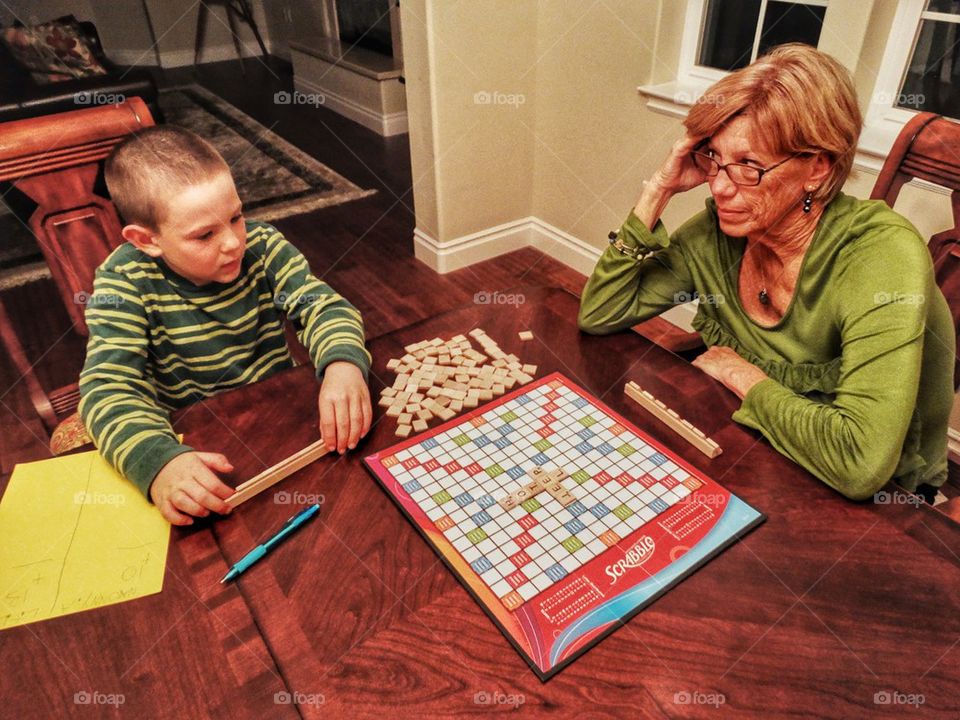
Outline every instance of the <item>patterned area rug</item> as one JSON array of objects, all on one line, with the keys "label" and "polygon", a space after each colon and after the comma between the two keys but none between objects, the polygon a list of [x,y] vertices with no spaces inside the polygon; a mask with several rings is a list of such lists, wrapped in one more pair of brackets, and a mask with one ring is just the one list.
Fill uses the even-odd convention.
[{"label": "patterned area rug", "polygon": [[[162,91],[159,99],[167,123],[186,127],[210,141],[224,157],[231,169],[248,217],[268,222],[368,196],[377,191],[362,189],[300,150],[213,93],[196,84]],[[51,276],[29,229],[4,207],[0,213],[0,290]]]}]

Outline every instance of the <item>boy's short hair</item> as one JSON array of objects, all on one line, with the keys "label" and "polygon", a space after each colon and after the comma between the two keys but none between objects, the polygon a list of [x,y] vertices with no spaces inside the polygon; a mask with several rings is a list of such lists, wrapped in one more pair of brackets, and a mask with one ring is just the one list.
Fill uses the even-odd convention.
[{"label": "boy's short hair", "polygon": [[133,135],[115,147],[105,162],[105,180],[114,205],[125,223],[142,225],[157,232],[168,211],[163,201],[172,191],[202,182],[223,171],[229,172],[229,168],[223,158],[213,146],[195,133],[178,126],[164,125],[148,128]]}]

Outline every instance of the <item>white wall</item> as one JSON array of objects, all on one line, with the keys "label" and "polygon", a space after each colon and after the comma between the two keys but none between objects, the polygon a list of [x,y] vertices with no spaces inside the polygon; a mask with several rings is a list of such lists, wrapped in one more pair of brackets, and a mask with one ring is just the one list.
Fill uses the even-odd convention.
[{"label": "white wall", "polygon": [[312,40],[324,36],[325,32],[323,5],[323,0],[289,0],[285,2],[278,0],[266,0],[262,3],[267,29],[272,40],[271,53],[290,61],[289,43],[294,41],[308,43]]}]

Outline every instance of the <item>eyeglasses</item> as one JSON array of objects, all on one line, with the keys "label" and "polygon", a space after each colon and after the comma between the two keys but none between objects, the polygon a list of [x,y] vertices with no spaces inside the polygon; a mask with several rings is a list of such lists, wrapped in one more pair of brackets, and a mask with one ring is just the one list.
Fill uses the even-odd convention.
[{"label": "eyeglasses", "polygon": [[763,176],[773,170],[801,154],[797,153],[767,168],[763,168],[741,163],[730,163],[722,165],[708,154],[692,150],[691,155],[695,165],[709,177],[714,177],[718,175],[720,170],[724,170],[732,182],[739,186],[756,186],[760,183]]}]

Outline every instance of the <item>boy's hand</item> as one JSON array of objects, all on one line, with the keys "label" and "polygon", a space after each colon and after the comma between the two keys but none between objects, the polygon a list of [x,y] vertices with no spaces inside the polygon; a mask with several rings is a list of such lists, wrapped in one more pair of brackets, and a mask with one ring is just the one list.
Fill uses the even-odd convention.
[{"label": "boy's hand", "polygon": [[336,451],[342,454],[348,449],[354,449],[360,438],[366,435],[370,428],[372,420],[372,412],[369,392],[361,370],[351,362],[337,361],[326,366],[319,396],[319,424],[321,436],[325,441],[329,451]]},{"label": "boy's hand", "polygon": [[193,452],[178,455],[169,461],[158,473],[150,488],[150,496],[164,518],[174,525],[190,525],[194,522],[191,516],[206,517],[211,511],[223,514],[230,513],[230,507],[223,501],[234,493],[234,489],[223,483],[213,472],[229,472],[234,468],[225,457],[219,453]]}]

